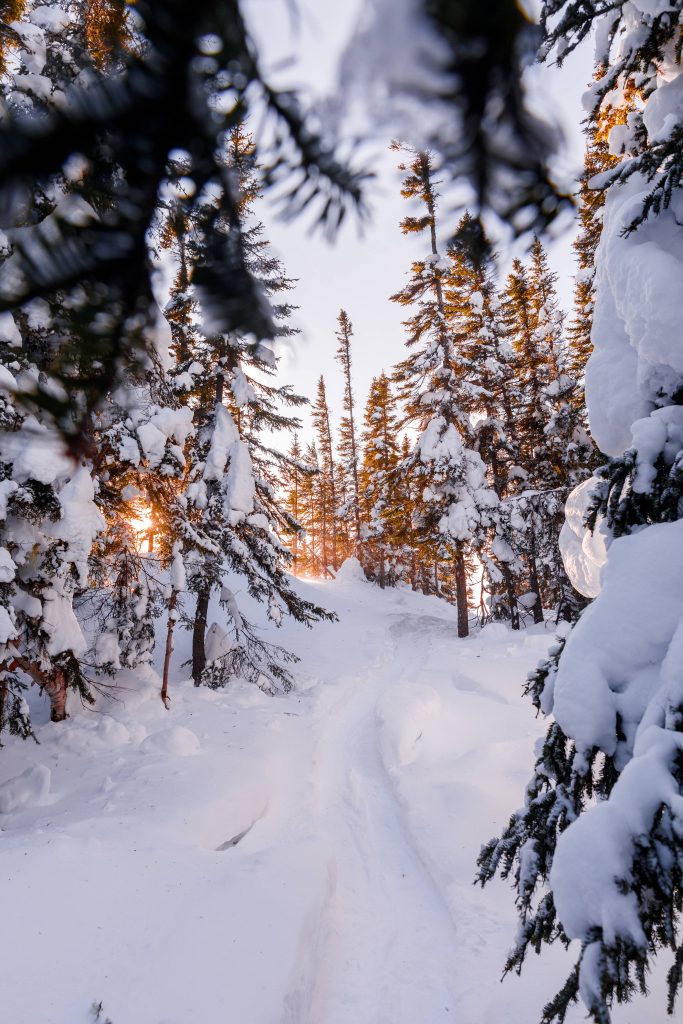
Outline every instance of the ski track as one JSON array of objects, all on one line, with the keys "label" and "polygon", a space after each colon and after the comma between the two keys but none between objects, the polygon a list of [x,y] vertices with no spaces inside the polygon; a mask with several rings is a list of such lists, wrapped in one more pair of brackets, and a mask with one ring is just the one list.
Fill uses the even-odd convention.
[{"label": "ski track", "polygon": [[312,773],[311,827],[329,850],[326,897],[304,923],[297,961],[295,988],[286,999],[281,1024],[432,1024],[455,1020],[457,951],[455,924],[430,873],[420,857],[404,821],[403,812],[381,757],[377,706],[389,685],[409,676],[414,661],[396,640],[403,632],[409,637],[415,616],[399,616],[399,621],[371,636],[371,648],[380,652],[366,671],[321,688],[317,696],[312,725],[318,739]]}]

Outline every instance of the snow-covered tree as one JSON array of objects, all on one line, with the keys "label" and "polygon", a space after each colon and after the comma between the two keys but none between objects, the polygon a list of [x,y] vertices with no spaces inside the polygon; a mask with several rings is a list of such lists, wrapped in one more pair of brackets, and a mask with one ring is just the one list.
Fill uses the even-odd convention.
[{"label": "snow-covered tree", "polygon": [[[515,352],[512,395],[515,429],[515,465],[508,471],[508,481],[512,482],[506,502],[514,502],[515,510],[503,514],[502,536],[516,554],[521,555],[526,566],[529,599],[536,594],[532,608],[535,622],[543,621],[543,605],[557,607],[562,617],[571,617],[575,602],[559,556],[558,539],[562,522],[564,502],[569,490],[588,474],[593,447],[584,427],[580,408],[575,399],[577,384],[568,372],[568,350],[563,331],[564,316],[560,310],[555,287],[556,275],[551,271],[545,251],[539,240],[534,239],[528,266],[515,259],[503,295],[502,312],[508,338]],[[521,528],[510,531],[516,521]]]},{"label": "snow-covered tree", "polygon": [[322,374],[318,380],[316,398],[312,407],[312,419],[317,441],[317,450],[320,462],[316,489],[321,558],[325,567],[336,571],[340,563],[340,549],[344,550],[347,542],[339,516],[339,491],[338,468],[335,455],[329,408],[327,398],[324,378]]},{"label": "snow-covered tree", "polygon": [[341,310],[338,317],[338,325],[337,339],[339,343],[336,357],[342,369],[344,383],[343,402],[344,414],[340,422],[338,446],[338,475],[346,498],[341,512],[341,518],[349,521],[357,550],[361,539],[359,484],[359,456],[352,377],[351,339],[353,335],[353,326],[346,312]]},{"label": "snow-covered tree", "polygon": [[400,455],[397,409],[389,378],[384,372],[372,381],[365,410],[362,439],[363,457],[359,476],[363,526],[363,540],[362,563],[367,576],[377,581],[382,588],[396,581],[400,531],[403,524],[410,520],[410,510],[401,500],[398,471]]},{"label": "snow-covered tree", "polygon": [[[167,313],[172,330],[176,363],[170,375],[173,387],[182,390],[195,421],[187,454],[186,484],[179,501],[169,507],[177,513],[165,532],[181,542],[188,590],[197,596],[193,625],[193,676],[196,684],[220,685],[242,673],[266,689],[290,683],[282,663],[292,657],[262,639],[238,607],[227,578],[233,573],[244,579],[250,594],[267,605],[269,618],[278,626],[286,613],[306,623],[326,614],[314,605],[299,598],[288,582],[286,571],[292,556],[278,535],[300,529],[280,501],[278,490],[287,456],[270,445],[269,432],[294,429],[301,424],[282,410],[305,402],[289,388],[270,383],[278,365],[271,347],[239,332],[215,333],[207,329],[208,316],[194,278],[217,232],[231,232],[221,193],[210,189],[197,195],[172,194],[159,224],[160,243],[171,248],[178,270]],[[227,138],[225,158],[233,173],[240,200],[232,203],[239,217],[239,234],[246,266],[263,301],[271,304],[275,338],[293,334],[287,320],[292,308],[280,299],[292,287],[279,261],[272,254],[252,210],[260,190],[252,140],[239,124]],[[208,626],[209,597],[217,592],[231,624],[229,632],[216,642],[217,628]],[[214,657],[206,648],[211,635]]]},{"label": "snow-covered tree", "polygon": [[437,198],[430,155],[426,153],[411,153],[409,162],[399,165],[404,174],[402,194],[406,199],[419,201],[422,211],[421,217],[407,216],[401,223],[402,232],[411,234],[429,232],[429,251],[425,259],[413,262],[411,280],[391,299],[413,311],[405,323],[408,335],[409,356],[398,365],[395,376],[406,404],[407,415],[420,433],[405,468],[414,474],[415,483],[422,491],[421,525],[430,543],[436,547],[439,559],[454,567],[459,637],[468,636],[467,563],[468,550],[483,546],[485,532],[497,501],[495,493],[488,487],[485,467],[479,454],[465,444],[472,438],[472,424],[468,414],[460,358],[444,301],[444,282],[450,268],[449,261],[438,251],[436,211]]},{"label": "snow-covered tree", "polygon": [[682,83],[680,62],[681,4],[634,0],[615,9],[557,1],[545,4],[546,53],[564,57],[595,27],[596,60],[606,71],[593,85],[593,123],[621,91],[633,108],[609,133],[609,151],[620,159],[599,179],[605,195],[602,231],[597,251],[592,336],[593,350],[586,369],[586,389],[590,427],[598,447],[611,457],[608,465],[570,497],[567,511],[579,523],[588,504],[588,526],[609,545],[601,577],[592,587],[579,571],[587,546],[566,536],[566,564],[585,593],[595,597],[567,638],[528,683],[536,706],[553,717],[522,810],[515,814],[503,836],[486,847],[480,860],[482,881],[499,869],[514,878],[522,921],[509,967],[521,968],[527,950],[557,939],[579,942],[579,956],[562,990],[545,1007],[543,1022],[563,1021],[571,1003],[581,998],[594,1022],[608,1024],[613,1002],[627,1002],[638,988],[646,993],[648,972],[656,955],[669,951],[668,1012],[673,1013],[683,977],[683,958],[680,919],[683,878],[681,797],[683,776],[680,736],[683,717],[681,563],[683,432],[680,401],[683,375],[676,295],[683,261],[681,176],[683,123],[677,98]]}]

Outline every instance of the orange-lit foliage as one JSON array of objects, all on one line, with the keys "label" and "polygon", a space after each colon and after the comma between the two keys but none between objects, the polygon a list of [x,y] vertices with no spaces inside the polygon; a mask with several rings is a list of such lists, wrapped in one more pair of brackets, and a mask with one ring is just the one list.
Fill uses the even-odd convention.
[{"label": "orange-lit foliage", "polygon": [[0,7],[0,77],[7,72],[7,60],[9,49],[20,41],[16,33],[12,27],[12,23],[20,20],[27,6],[27,0],[4,0]]},{"label": "orange-lit foliage", "polygon": [[85,42],[88,52],[98,68],[103,69],[123,50],[131,48],[132,36],[127,19],[127,9],[129,5],[125,0],[86,0],[84,7]]}]

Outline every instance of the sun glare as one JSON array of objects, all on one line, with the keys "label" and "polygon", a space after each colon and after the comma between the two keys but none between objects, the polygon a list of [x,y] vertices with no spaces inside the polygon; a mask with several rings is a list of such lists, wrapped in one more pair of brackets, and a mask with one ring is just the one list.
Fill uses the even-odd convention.
[{"label": "sun glare", "polygon": [[151,552],[153,549],[154,527],[154,522],[151,507],[142,502],[136,502],[133,507],[132,513],[129,519],[130,526],[135,534],[138,548],[141,552]]}]

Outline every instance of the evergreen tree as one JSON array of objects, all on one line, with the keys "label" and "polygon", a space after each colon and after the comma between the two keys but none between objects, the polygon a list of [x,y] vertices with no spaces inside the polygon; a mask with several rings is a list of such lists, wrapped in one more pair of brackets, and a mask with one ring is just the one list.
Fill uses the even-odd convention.
[{"label": "evergreen tree", "polygon": [[[306,123],[296,104],[265,82],[238,2],[225,9],[210,0],[203,0],[189,12],[183,0],[174,0],[162,10],[144,0],[132,6],[116,0],[69,4],[63,2],[64,18],[46,17],[44,5],[29,8],[13,3],[3,16],[21,15],[43,31],[60,33],[60,46],[53,50],[60,72],[69,69],[73,83],[70,102],[56,104],[50,117],[27,116],[27,101],[43,104],[45,90],[38,49],[31,49],[28,72],[14,92],[2,129],[3,178],[7,184],[7,215],[12,221],[25,200],[24,183],[31,175],[44,192],[65,168],[80,164],[100,170],[107,162],[109,174],[91,176],[107,217],[79,215],[65,204],[55,210],[49,231],[39,231],[40,248],[15,250],[15,272],[6,282],[1,308],[14,309],[35,298],[47,299],[58,294],[80,311],[71,328],[72,359],[52,366],[49,378],[34,388],[33,401],[52,414],[62,431],[80,440],[91,413],[123,371],[144,366],[150,354],[157,313],[147,242],[157,216],[158,197],[167,186],[168,161],[181,152],[189,156],[187,180],[197,192],[220,194],[220,203],[205,207],[213,229],[194,276],[218,333],[251,333],[260,339],[273,337],[274,323],[249,270],[228,163],[224,159],[224,138],[244,116],[253,88],[261,89],[266,111],[276,129],[270,135],[269,163],[277,180],[298,176],[288,207],[297,211],[319,204],[320,220],[332,229],[347,202],[360,203],[362,177],[344,169]],[[78,75],[84,63],[69,52],[72,35],[91,66],[89,75]],[[13,42],[22,32],[5,24],[2,39]],[[208,39],[217,44],[210,58],[204,52]]]},{"label": "evergreen tree", "polygon": [[318,515],[321,557],[326,568],[330,567],[336,572],[339,566],[339,545],[341,534],[338,513],[338,498],[337,467],[335,462],[329,410],[324,379],[322,374],[318,382],[316,399],[312,409],[312,417],[317,439],[317,448],[320,459],[320,467],[318,477]]},{"label": "evergreen tree", "polygon": [[545,52],[565,57],[594,27],[604,73],[593,86],[593,128],[613,98],[637,83],[641,101],[610,134],[610,151],[620,157],[598,183],[606,191],[601,239],[597,252],[592,337],[595,349],[586,369],[589,419],[598,445],[613,457],[595,478],[588,527],[594,530],[600,521],[610,541],[600,592],[567,637],[528,681],[529,694],[542,713],[553,716],[522,809],[514,814],[502,836],[485,847],[479,860],[482,883],[498,871],[514,880],[521,927],[507,967],[520,970],[530,946],[538,951],[552,941],[577,942],[578,958],[564,986],[543,1010],[543,1022],[563,1022],[572,1003],[581,999],[595,1024],[609,1024],[613,1003],[628,1002],[638,988],[644,993],[653,960],[662,949],[670,951],[667,1010],[672,1015],[683,978],[680,927],[682,885],[680,797],[683,786],[679,737],[683,712],[679,665],[681,651],[680,552],[683,443],[680,415],[681,372],[671,318],[679,274],[680,142],[683,131],[680,114],[661,100],[680,87],[681,4],[657,12],[636,2],[611,10],[557,0],[544,6]]},{"label": "evergreen tree", "polygon": [[479,553],[486,569],[491,615],[509,619],[513,628],[519,627],[514,568],[518,563],[507,544],[502,542],[501,535],[506,532],[505,515],[500,504],[514,484],[510,474],[518,462],[517,434],[513,414],[513,354],[505,333],[496,293],[496,271],[494,255],[480,223],[467,212],[459,223],[456,238],[449,250],[450,266],[445,289],[446,309],[458,354],[458,369],[461,376],[461,391],[472,429],[473,445],[487,468],[489,481],[500,503],[492,524],[493,561],[486,552]]},{"label": "evergreen tree", "polygon": [[377,581],[381,588],[396,583],[398,576],[398,549],[401,523],[410,518],[410,509],[400,502],[399,468],[398,416],[389,378],[383,372],[372,381],[364,415],[363,458],[359,479],[363,516],[363,566],[369,578]]},{"label": "evergreen tree", "polygon": [[[0,660],[0,727],[22,736],[30,734],[27,706],[22,695],[28,678],[49,696],[53,722],[66,718],[67,691],[72,687],[84,701],[92,701],[92,673],[88,671],[87,640],[74,612],[74,604],[88,583],[88,554],[104,523],[97,509],[90,466],[82,451],[76,462],[65,457],[51,411],[36,398],[57,365],[65,367],[64,379],[75,402],[87,403],[85,392],[77,386],[78,377],[98,372],[97,351],[81,352],[73,344],[81,313],[79,302],[49,293],[0,316],[0,363],[3,372],[2,447],[2,516],[0,542],[5,558],[2,585],[2,654]],[[26,124],[50,116],[80,73],[90,69],[90,57],[81,22],[68,17],[66,5],[57,3],[56,17],[45,16],[45,8],[13,3],[9,13],[17,22],[3,37],[3,59],[7,72],[0,87],[5,115],[25,118]],[[110,179],[112,169],[103,155],[89,168],[75,161],[45,182],[23,184],[20,202],[6,206],[0,241],[3,281],[13,281],[25,252],[30,248],[38,262],[43,238],[57,231],[60,218],[89,220],[102,209],[102,190]],[[16,397],[26,390],[34,399],[22,404]],[[59,404],[59,389],[53,389],[53,404]],[[80,296],[87,295],[88,285],[85,281]]]},{"label": "evergreen tree", "polygon": [[342,369],[344,381],[343,416],[340,423],[338,450],[339,464],[339,473],[347,498],[344,504],[342,518],[350,521],[353,530],[356,553],[360,554],[359,549],[361,534],[359,486],[359,456],[356,432],[355,411],[351,372],[351,338],[353,334],[352,324],[345,311],[341,310],[338,317],[339,328],[337,333],[338,347],[336,357]]},{"label": "evergreen tree", "polygon": [[[292,519],[298,523],[303,524],[305,506],[303,480],[308,471],[303,461],[303,453],[298,433],[295,433],[288,454],[288,460],[282,471],[281,483],[285,493],[285,506]],[[303,528],[292,533],[293,568],[302,572],[306,571],[304,552],[302,543],[303,539]]]},{"label": "evergreen tree", "polygon": [[[176,503],[178,523],[167,523],[167,534],[182,541],[188,590],[197,595],[193,627],[193,677],[196,684],[222,685],[233,676],[241,673],[267,689],[275,685],[291,685],[281,662],[292,657],[261,639],[237,607],[226,579],[231,572],[245,578],[251,596],[267,604],[270,619],[278,626],[286,613],[306,623],[327,613],[298,597],[289,585],[285,571],[293,556],[279,541],[279,534],[299,531],[299,527],[279,501],[278,488],[288,457],[267,442],[268,432],[299,427],[299,421],[283,413],[282,406],[300,406],[304,400],[287,388],[270,384],[277,365],[271,348],[238,333],[214,334],[202,327],[207,314],[193,278],[217,229],[231,231],[229,225],[215,221],[216,193],[208,192],[196,197],[173,199],[160,226],[160,243],[172,246],[179,267],[169,309],[177,362],[172,375],[176,389],[181,388],[194,412],[194,428],[188,453],[187,485],[181,503]],[[292,307],[278,300],[292,285],[263,237],[263,227],[253,216],[252,207],[260,192],[251,139],[239,125],[227,139],[226,161],[232,169],[240,192],[235,207],[240,220],[239,232],[248,271],[273,307],[274,337],[286,337],[294,332],[287,322]],[[207,632],[210,597],[216,590],[231,622],[231,634],[219,637],[217,626]],[[206,644],[209,634],[214,657],[210,657]]]},{"label": "evergreen tree", "polygon": [[583,418],[575,398],[577,384],[567,371],[568,351],[563,334],[563,315],[560,311],[555,288],[556,275],[551,271],[543,245],[536,239],[532,246],[529,268],[515,259],[507,282],[502,305],[503,319],[515,353],[512,398],[514,402],[517,464],[511,471],[517,485],[506,500],[514,504],[514,510],[503,514],[501,536],[514,552],[522,554],[527,567],[529,586],[528,599],[536,622],[543,622],[543,604],[557,607],[561,617],[570,617],[576,607],[576,600],[559,557],[558,539],[563,517],[564,502],[570,489],[588,476],[593,447],[583,424]]},{"label": "evergreen tree", "polygon": [[412,153],[410,162],[399,166],[405,173],[402,196],[419,201],[425,211],[421,217],[407,216],[400,225],[403,233],[429,233],[429,253],[425,260],[414,262],[410,282],[391,300],[415,310],[405,323],[411,354],[397,367],[396,374],[409,419],[420,431],[419,439],[410,456],[406,468],[412,471],[423,495],[422,526],[437,551],[438,560],[454,564],[456,580],[455,590],[458,613],[458,636],[468,636],[467,568],[468,548],[480,548],[497,499],[486,483],[485,468],[479,455],[465,444],[472,439],[472,426],[467,413],[459,358],[444,302],[444,280],[450,265],[437,249],[436,195],[430,154]]}]

